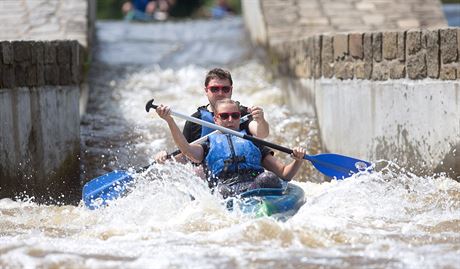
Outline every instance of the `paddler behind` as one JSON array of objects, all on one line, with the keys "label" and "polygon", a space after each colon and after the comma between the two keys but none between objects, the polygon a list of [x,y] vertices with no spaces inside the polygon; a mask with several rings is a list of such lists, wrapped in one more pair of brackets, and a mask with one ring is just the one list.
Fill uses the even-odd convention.
[{"label": "paddler behind", "polygon": [[[191,115],[191,116],[214,124],[215,106],[216,102],[223,99],[231,99],[234,89],[232,76],[230,72],[221,68],[213,68],[207,72],[204,82],[204,92],[209,104],[198,107],[196,112]],[[240,123],[239,130],[243,130],[249,135],[262,139],[266,138],[269,134],[269,125],[264,116],[264,112],[262,108],[258,106],[254,106],[248,107],[241,105],[239,105],[241,116],[251,115],[251,117]],[[190,121],[186,121],[184,126],[183,133],[187,141],[190,142],[195,141],[209,134],[215,130]],[[154,158],[157,163],[163,163],[170,157],[166,151],[161,151],[156,154]],[[176,160],[183,163],[187,162],[187,159],[180,155],[175,156]]]},{"label": "paddler behind", "polygon": [[[225,197],[236,195],[245,191],[258,188],[277,188],[281,187],[281,179],[288,181],[292,179],[298,171],[302,163],[303,157],[306,153],[306,150],[300,147],[293,148],[293,154],[291,155],[294,159],[290,164],[285,164],[273,156],[273,152],[266,147],[256,145],[251,141],[229,134],[213,134],[208,137],[207,141],[201,144],[189,144],[170,114],[170,107],[159,105],[156,111],[160,117],[167,122],[175,143],[179,148],[188,158],[194,162],[203,164],[207,173],[207,178],[213,185],[217,187],[220,193]],[[240,131],[240,120],[241,114],[238,102],[228,99],[222,99],[215,102],[214,120],[216,124],[236,131]]]}]

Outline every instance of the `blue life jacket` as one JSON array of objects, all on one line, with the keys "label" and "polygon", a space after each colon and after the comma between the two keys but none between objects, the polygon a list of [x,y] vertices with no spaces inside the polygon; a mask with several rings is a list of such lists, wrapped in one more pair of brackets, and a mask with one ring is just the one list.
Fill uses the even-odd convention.
[{"label": "blue life jacket", "polygon": [[[200,109],[200,116],[201,120],[202,120],[215,124],[213,116],[213,114],[209,111],[205,109]],[[215,130],[208,127],[202,126],[201,127],[201,137],[205,136],[214,131]]]},{"label": "blue life jacket", "polygon": [[[233,135],[225,134],[214,134],[209,137],[209,151],[205,158],[205,163],[211,174],[211,178],[215,178],[224,179],[236,176],[240,174],[251,174],[255,176],[265,171],[261,164],[262,162],[262,154],[258,147],[250,141]],[[249,178],[245,180],[250,180],[253,178]]]},{"label": "blue life jacket", "polygon": [[135,0],[133,1],[132,2],[133,6],[134,4],[134,8],[140,11],[145,12],[146,10],[145,11],[147,4],[151,1],[149,0]]}]

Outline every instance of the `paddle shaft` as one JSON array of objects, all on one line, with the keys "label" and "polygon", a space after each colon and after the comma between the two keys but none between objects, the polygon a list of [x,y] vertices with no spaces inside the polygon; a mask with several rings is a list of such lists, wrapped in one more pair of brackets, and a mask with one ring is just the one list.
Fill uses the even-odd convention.
[{"label": "paddle shaft", "polygon": [[[220,131],[220,132],[234,135],[244,139],[246,139],[259,145],[263,145],[272,148],[289,154],[293,153],[293,150],[282,146],[265,141],[249,135],[244,134],[240,132],[214,124],[208,122],[200,119],[179,113],[171,110],[171,115],[187,120],[206,127]],[[159,106],[153,104],[153,103],[149,102],[146,108],[148,112],[150,107],[155,109]],[[303,158],[309,160],[309,155],[305,155]]]}]

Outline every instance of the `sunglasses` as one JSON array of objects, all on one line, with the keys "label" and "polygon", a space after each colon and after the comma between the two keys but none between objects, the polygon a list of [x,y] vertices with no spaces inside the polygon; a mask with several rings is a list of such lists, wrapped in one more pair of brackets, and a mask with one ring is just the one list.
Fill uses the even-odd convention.
[{"label": "sunglasses", "polygon": [[230,116],[233,119],[240,119],[241,115],[241,113],[239,112],[234,112],[230,113],[225,112],[217,114],[220,119],[223,120],[228,120]]},{"label": "sunglasses", "polygon": [[217,86],[208,86],[205,88],[209,90],[213,93],[217,93],[218,91],[222,91],[224,93],[228,93],[232,90],[232,86],[223,86],[219,85]]}]

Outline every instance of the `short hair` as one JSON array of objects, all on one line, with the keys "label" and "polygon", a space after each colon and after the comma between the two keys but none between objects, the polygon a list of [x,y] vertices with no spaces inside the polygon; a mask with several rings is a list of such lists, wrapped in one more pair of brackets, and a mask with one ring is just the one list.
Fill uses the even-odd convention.
[{"label": "short hair", "polygon": [[217,100],[215,104],[216,111],[220,105],[225,104],[235,104],[237,107],[239,111],[240,109],[240,103],[237,101],[235,101],[229,98],[224,98],[226,99]]},{"label": "short hair", "polygon": [[213,68],[215,69],[211,69],[207,74],[205,80],[205,87],[207,87],[211,79],[227,79],[230,81],[230,85],[233,85],[232,77],[229,71],[219,68]]}]

